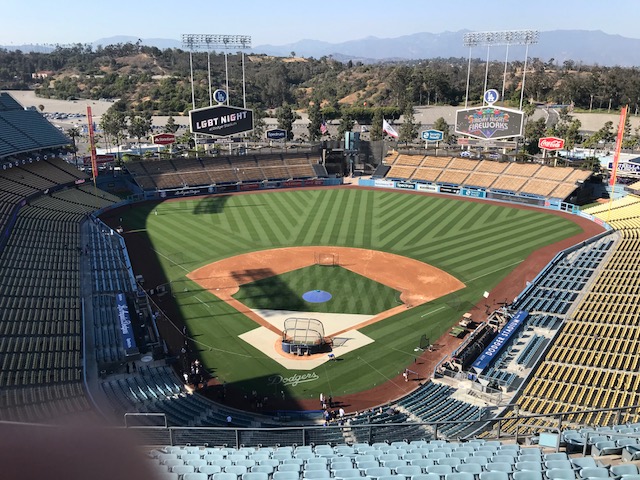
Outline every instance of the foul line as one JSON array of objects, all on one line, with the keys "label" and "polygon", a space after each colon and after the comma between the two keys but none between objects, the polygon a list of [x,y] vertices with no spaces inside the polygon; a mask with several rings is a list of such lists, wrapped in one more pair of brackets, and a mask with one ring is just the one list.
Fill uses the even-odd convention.
[{"label": "foul line", "polygon": [[195,298],[208,308],[211,308],[207,303],[203,301],[199,298],[197,297],[193,297]]},{"label": "foul line", "polygon": [[186,272],[189,273],[190,271],[181,265],[177,263],[165,255],[161,253],[154,249],[150,249],[153,251],[157,254],[166,259],[170,262],[177,266],[181,268]]},{"label": "foul line", "polygon": [[396,386],[398,387],[401,386],[397,384],[392,378],[385,375],[368,362],[361,357],[357,357],[357,358],[365,363],[376,372],[390,382]]},{"label": "foul line", "polygon": [[422,315],[421,314],[421,318],[425,317],[429,315],[444,309],[445,308],[447,308],[444,306],[442,306],[436,309],[426,313]]}]

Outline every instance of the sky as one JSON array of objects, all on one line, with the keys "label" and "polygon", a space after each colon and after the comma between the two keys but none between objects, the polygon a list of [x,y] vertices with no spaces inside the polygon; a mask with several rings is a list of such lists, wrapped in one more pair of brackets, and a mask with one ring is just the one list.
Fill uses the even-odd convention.
[{"label": "sky", "polygon": [[252,36],[252,45],[283,45],[306,39],[336,43],[368,37],[391,38],[421,32],[437,33],[462,30],[483,31],[532,29],[542,31],[565,29],[596,30],[640,39],[640,30],[637,26],[637,0],[446,0],[442,1],[424,0],[244,0],[222,2],[214,0],[185,2],[162,0],[110,0],[105,2],[69,0],[0,0],[0,45],[90,43],[98,39],[121,35],[129,35],[141,38],[164,38],[180,40],[183,33],[204,34],[247,35]]}]

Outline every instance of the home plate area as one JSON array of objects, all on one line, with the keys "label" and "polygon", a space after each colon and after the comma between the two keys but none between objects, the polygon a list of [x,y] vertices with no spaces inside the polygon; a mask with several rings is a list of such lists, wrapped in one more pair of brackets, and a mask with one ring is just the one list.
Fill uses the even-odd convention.
[{"label": "home plate area", "polygon": [[282,349],[282,336],[263,326],[257,328],[240,335],[240,338],[265,354],[286,368],[293,370],[311,370],[325,363],[373,342],[374,340],[359,332],[353,327],[368,323],[375,315],[323,313],[277,310],[253,309],[252,311],[281,332],[285,332],[285,320],[293,318],[306,318],[318,320],[322,323],[325,337],[331,337],[333,343],[331,352],[316,354],[309,356],[301,356],[291,353],[285,353]]}]

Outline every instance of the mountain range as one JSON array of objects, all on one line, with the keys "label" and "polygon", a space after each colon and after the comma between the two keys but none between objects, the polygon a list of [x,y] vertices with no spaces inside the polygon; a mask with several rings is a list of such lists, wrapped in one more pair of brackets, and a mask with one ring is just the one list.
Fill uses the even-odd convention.
[{"label": "mountain range", "polygon": [[[297,56],[319,58],[323,56],[330,56],[341,61],[361,61],[365,63],[398,60],[414,60],[434,58],[467,57],[470,49],[463,46],[463,35],[469,31],[461,30],[456,32],[428,33],[418,33],[392,38],[369,37],[340,43],[332,43],[306,39],[283,45],[258,45],[249,50],[253,53],[287,57],[293,53]],[[554,30],[540,33],[538,43],[529,47],[529,58],[536,57],[544,61],[553,60],[561,65],[566,59],[577,63],[627,67],[640,66],[640,39],[608,34],[600,31],[580,30]],[[160,38],[139,39],[133,36],[114,36],[93,41],[93,46],[141,41],[145,45],[163,49],[170,48],[183,48],[179,40]],[[50,52],[55,46],[49,45],[21,45],[19,46],[0,46],[10,50]],[[509,60],[524,60],[524,46],[511,46],[509,52]],[[489,50],[491,60],[505,60],[505,46],[496,46]],[[476,47],[470,52],[473,58],[486,58],[486,47]]]}]

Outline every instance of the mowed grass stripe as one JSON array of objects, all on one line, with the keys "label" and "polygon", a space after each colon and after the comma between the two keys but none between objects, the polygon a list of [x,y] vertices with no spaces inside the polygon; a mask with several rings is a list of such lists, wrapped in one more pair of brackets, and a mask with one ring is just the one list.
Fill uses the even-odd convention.
[{"label": "mowed grass stripe", "polygon": [[[507,229],[497,230],[490,234],[483,237],[478,236],[474,238],[469,238],[467,244],[463,244],[447,249],[443,249],[438,253],[432,253],[429,257],[436,261],[444,263],[449,267],[454,268],[475,258],[479,258],[496,249],[500,249],[507,245],[513,244],[513,238],[522,238],[520,243],[527,243],[530,235],[535,233],[537,229],[544,230],[544,221],[541,219],[528,219],[528,221],[515,224],[512,223],[510,228]],[[456,261],[446,261],[454,257]],[[538,223],[543,221],[543,226]]]},{"label": "mowed grass stripe", "polygon": [[465,209],[465,212],[462,212],[459,221],[450,223],[447,229],[447,235],[452,236],[465,235],[475,226],[479,216],[483,213],[485,209],[481,203],[473,203],[470,207]]},{"label": "mowed grass stripe", "polygon": [[540,225],[536,222],[531,222],[514,228],[512,233],[523,239],[519,242],[515,243],[507,236],[500,238],[496,238],[494,242],[488,243],[483,247],[478,246],[477,252],[473,252],[461,253],[456,256],[456,261],[449,263],[451,268],[457,268],[462,265],[473,268],[475,262],[479,262],[477,265],[485,264],[484,257],[494,257],[494,262],[499,260],[500,257],[511,258],[522,256],[540,246],[546,243],[545,240],[558,234],[568,233],[563,226],[547,225]]},{"label": "mowed grass stripe", "polygon": [[273,215],[273,211],[268,205],[263,207],[245,210],[240,213],[245,217],[245,221],[249,220],[250,225],[259,232],[259,241],[261,245],[278,246],[286,242],[287,237],[280,228],[286,229],[283,224],[280,218],[286,215],[286,211],[281,215]]},{"label": "mowed grass stripe", "polygon": [[[324,366],[316,369],[319,381],[294,387],[284,387],[287,395],[317,398],[318,391],[358,391],[381,383],[413,362],[413,350],[423,332],[434,341],[457,321],[467,308],[481,299],[482,292],[495,286],[513,267],[506,267],[497,272],[495,267],[521,261],[530,249],[556,241],[574,232],[566,228],[566,220],[540,212],[516,210],[506,206],[482,205],[446,197],[431,197],[376,190],[337,189],[270,192],[247,196],[241,202],[234,195],[210,204],[184,202],[189,208],[176,204],[167,214],[153,215],[151,207],[140,207],[124,213],[128,228],[134,223],[143,228],[147,219],[151,239],[162,254],[183,251],[185,258],[195,258],[199,264],[261,248],[274,248],[273,238],[261,232],[266,221],[279,244],[288,234],[287,245],[319,245],[324,235],[344,245],[386,250],[385,245],[394,238],[393,251],[440,267],[463,280],[481,277],[453,296],[444,297],[363,329],[363,333],[375,339],[375,343],[345,356],[345,362],[332,362],[330,376]],[[266,379],[275,372],[287,377],[293,374],[236,337],[257,325],[208,293],[198,289],[192,297],[180,299],[182,314],[195,338],[211,346],[200,351],[207,368],[215,369],[217,376],[247,391],[266,389]],[[353,293],[345,299],[357,311],[365,305],[380,307],[379,296],[375,288],[353,284]],[[163,268],[179,283],[187,272],[162,259]],[[171,220],[171,226],[156,228],[166,220]],[[462,219],[462,223],[450,222],[452,216]]]},{"label": "mowed grass stripe", "polygon": [[414,221],[416,213],[420,211],[421,199],[419,196],[407,196],[408,198],[400,205],[398,207],[394,214],[381,215],[379,218],[384,228],[381,229],[379,236],[381,238],[391,237],[397,233],[399,229]]},{"label": "mowed grass stripe", "polygon": [[[510,220],[505,218],[501,221],[494,220],[495,223],[487,223],[481,227],[468,230],[464,235],[454,235],[453,237],[443,238],[437,242],[430,242],[422,246],[408,249],[406,253],[414,256],[425,255],[431,257],[443,252],[447,252],[459,248],[459,246],[468,244],[472,242],[492,243],[494,238],[502,238],[510,229],[514,224],[515,220]],[[547,215],[534,212],[525,212],[528,214],[521,217],[516,221],[529,221],[529,219],[540,219]],[[491,216],[495,216],[495,212],[491,212]],[[497,207],[502,209],[508,207]]]},{"label": "mowed grass stripe", "polygon": [[256,245],[260,245],[264,243],[264,240],[267,235],[263,228],[257,220],[255,214],[264,210],[264,206],[247,208],[247,202],[243,200],[251,197],[247,195],[237,196],[238,200],[236,205],[232,205],[233,210],[229,213],[234,216],[236,223],[240,228],[236,234],[236,236],[241,236],[249,239]]},{"label": "mowed grass stripe", "polygon": [[[324,219],[325,212],[331,208],[331,204],[336,197],[334,190],[327,192],[314,191],[314,200],[305,214],[306,219],[297,238],[295,243],[301,245],[311,245],[320,243],[318,231],[322,232],[326,223]],[[322,196],[320,193],[326,193]]]},{"label": "mowed grass stripe", "polygon": [[[436,203],[434,211],[427,217],[422,209],[420,204],[415,205],[415,209],[405,211],[409,219],[405,224],[404,228],[388,239],[383,245],[384,248],[393,248],[395,252],[401,250],[397,243],[423,225],[425,230],[429,232],[425,238],[431,238],[433,235],[433,231],[441,221],[446,218],[448,214],[445,207],[445,203]],[[418,199],[423,197],[416,196]]]},{"label": "mowed grass stripe", "polygon": [[361,243],[357,241],[358,231],[358,225],[365,223],[361,220],[366,217],[366,212],[369,196],[356,194],[351,197],[352,201],[352,205],[349,210],[349,219],[345,236],[345,244],[348,245],[357,246]]},{"label": "mowed grass stripe", "polygon": [[294,232],[297,235],[308,201],[301,202],[291,201],[292,197],[276,195],[265,195],[268,199],[271,210],[275,215],[278,212],[289,212],[285,215],[280,215],[289,232],[289,240],[294,236]]}]

